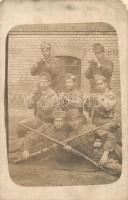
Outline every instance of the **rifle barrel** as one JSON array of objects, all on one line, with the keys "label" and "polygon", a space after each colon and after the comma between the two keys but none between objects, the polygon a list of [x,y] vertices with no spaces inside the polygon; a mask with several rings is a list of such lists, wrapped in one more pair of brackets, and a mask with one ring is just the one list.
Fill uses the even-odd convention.
[{"label": "rifle barrel", "polygon": [[[101,166],[100,166],[93,160],[87,156],[83,153],[68,145],[69,148],[70,147],[72,153],[83,158],[87,160],[97,167],[101,169],[103,171],[109,173],[106,169]],[[62,142],[59,141],[47,135],[43,134],[42,134],[39,132],[33,129],[32,128],[25,125],[22,125],[26,128],[27,128],[32,131],[38,134],[39,135],[40,135],[48,139],[61,146],[66,148],[67,146],[67,145]]]},{"label": "rifle barrel", "polygon": [[[104,124],[103,125],[96,128],[83,133],[76,136],[74,136],[63,141],[63,143],[67,143],[74,140],[75,139],[79,138],[85,135],[87,136],[94,132],[95,131],[100,129],[104,127],[104,126],[108,123]],[[52,145],[47,148],[42,149],[41,151],[36,151],[38,152],[33,153],[28,157],[30,158],[35,157],[35,156],[48,151],[52,149],[53,147],[54,149],[54,145]],[[20,163],[18,162],[22,161],[24,160],[22,158],[18,159],[17,159],[13,162],[16,163]],[[29,128],[28,126],[27,128]],[[33,132],[33,129],[32,130]]]}]

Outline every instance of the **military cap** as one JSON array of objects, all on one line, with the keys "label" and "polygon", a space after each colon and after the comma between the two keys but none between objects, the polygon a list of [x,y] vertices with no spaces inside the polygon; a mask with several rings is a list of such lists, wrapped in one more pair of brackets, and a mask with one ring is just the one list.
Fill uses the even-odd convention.
[{"label": "military cap", "polygon": [[70,79],[74,81],[76,81],[76,76],[73,74],[68,73],[67,75],[66,73],[66,80],[70,80]]},{"label": "military cap", "polygon": [[44,80],[51,81],[51,77],[50,74],[49,74],[45,72],[44,72],[40,74],[40,79],[42,80],[43,79]]},{"label": "military cap", "polygon": [[93,52],[96,53],[103,52],[104,50],[104,46],[103,45],[99,43],[95,43],[94,45],[93,43]]},{"label": "military cap", "polygon": [[57,112],[53,112],[52,117],[54,119],[55,119],[59,118],[64,119],[66,115],[65,111],[55,111]]},{"label": "military cap", "polygon": [[40,46],[42,50],[43,49],[50,49],[51,48],[51,44],[46,42],[42,42]]},{"label": "military cap", "polygon": [[105,83],[107,81],[106,77],[103,76],[99,74],[95,74],[97,75],[94,75],[94,80],[95,84],[98,80],[103,80]]},{"label": "military cap", "polygon": [[68,119],[78,118],[82,116],[79,110],[75,108],[74,109],[70,109],[67,113],[67,115],[66,115]]}]

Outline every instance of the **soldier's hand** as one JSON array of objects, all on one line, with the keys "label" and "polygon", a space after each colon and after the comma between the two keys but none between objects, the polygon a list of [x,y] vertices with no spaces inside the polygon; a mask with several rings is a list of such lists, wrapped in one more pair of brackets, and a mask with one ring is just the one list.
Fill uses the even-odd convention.
[{"label": "soldier's hand", "polygon": [[25,150],[22,155],[22,158],[23,160],[27,160],[29,157],[30,156],[29,151]]},{"label": "soldier's hand", "polygon": [[62,148],[67,151],[71,151],[72,149],[70,146],[66,145],[64,145],[66,146]]},{"label": "soldier's hand", "polygon": [[107,164],[109,152],[108,151],[104,151],[104,152],[99,162],[99,166],[105,166]]}]

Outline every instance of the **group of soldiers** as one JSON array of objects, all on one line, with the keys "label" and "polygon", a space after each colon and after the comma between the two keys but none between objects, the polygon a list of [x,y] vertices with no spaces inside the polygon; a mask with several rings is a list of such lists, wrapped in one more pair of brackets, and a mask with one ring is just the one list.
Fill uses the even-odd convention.
[{"label": "group of soldiers", "polygon": [[[95,131],[90,134],[86,134],[69,142],[70,146],[68,145],[63,148],[56,145],[56,149],[55,154],[58,161],[65,160],[69,162],[72,156],[70,147],[73,147],[83,153],[90,158],[98,163],[98,165],[103,167],[117,174],[121,174],[121,162],[122,158],[121,147],[117,142],[117,138],[115,133],[118,127],[115,117],[116,96],[115,95],[110,88],[110,85],[113,68],[112,62],[105,58],[104,48],[101,44],[97,43],[92,46],[98,62],[91,60],[89,66],[85,73],[85,77],[90,81],[90,95],[82,94],[80,90],[77,87],[77,77],[73,74],[65,74],[64,86],[63,91],[57,90],[57,85],[59,88],[59,83],[56,79],[61,81],[61,72],[58,66],[54,66],[57,60],[55,58],[51,58],[50,51],[51,46],[47,43],[40,47],[43,55],[41,61],[31,69],[31,75],[38,76],[37,86],[33,93],[26,100],[28,108],[35,110],[32,118],[21,121],[18,126],[17,133],[20,140],[19,147],[22,152],[22,159],[27,160],[30,156],[36,144],[39,149],[41,145],[44,148],[52,143],[40,134],[45,134],[62,142],[80,134],[88,132],[93,127]],[[39,134],[31,130],[36,130]],[[54,64],[51,64],[54,59]],[[100,127],[99,130],[95,128]],[[30,129],[26,128],[30,126]]]}]

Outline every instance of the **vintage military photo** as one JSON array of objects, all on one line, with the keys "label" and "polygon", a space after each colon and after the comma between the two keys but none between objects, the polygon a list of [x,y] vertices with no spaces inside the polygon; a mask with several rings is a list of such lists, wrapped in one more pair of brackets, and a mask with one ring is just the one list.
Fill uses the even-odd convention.
[{"label": "vintage military photo", "polygon": [[8,153],[9,173],[12,180],[17,184],[23,186],[63,186],[86,185],[96,185],[113,183],[119,179],[122,169],[122,135],[120,79],[120,72],[118,38],[115,28],[110,24],[100,22],[95,23],[50,24],[30,25],[19,25],[11,29],[8,34],[6,42],[6,72],[7,76],[6,93],[7,140],[8,148]]}]

